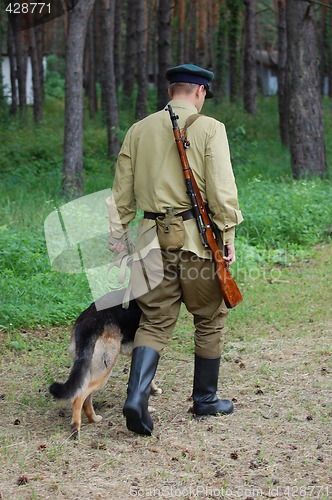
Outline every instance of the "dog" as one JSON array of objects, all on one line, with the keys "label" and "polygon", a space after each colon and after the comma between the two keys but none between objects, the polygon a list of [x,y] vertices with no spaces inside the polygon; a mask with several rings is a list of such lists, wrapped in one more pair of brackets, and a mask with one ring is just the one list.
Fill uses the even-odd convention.
[{"label": "dog", "polygon": [[[74,359],[74,363],[66,383],[53,382],[48,389],[52,395],[58,399],[70,400],[72,404],[72,419],[71,426],[73,439],[80,438],[82,407],[90,423],[99,423],[103,418],[95,413],[92,400],[92,392],[99,390],[107,381],[119,354],[132,355],[134,337],[140,321],[141,311],[134,298],[131,298],[128,309],[123,308],[122,303],[125,290],[112,292],[102,297],[92,304],[80,314],[73,327],[69,349]],[[161,390],[151,381],[151,394],[161,394]]]}]

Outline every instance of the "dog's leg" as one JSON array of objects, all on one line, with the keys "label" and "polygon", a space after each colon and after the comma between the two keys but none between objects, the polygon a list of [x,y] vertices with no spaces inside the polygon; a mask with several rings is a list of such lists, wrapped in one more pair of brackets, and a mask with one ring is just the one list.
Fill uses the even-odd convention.
[{"label": "dog's leg", "polygon": [[98,423],[102,420],[102,416],[100,415],[96,415],[96,414],[93,407],[92,398],[92,393],[90,393],[85,400],[83,404],[83,408],[86,415],[90,423]]},{"label": "dog's leg", "polygon": [[80,395],[76,397],[72,405],[72,423],[71,421],[72,437],[74,439],[76,439],[80,437],[81,422],[81,415],[84,398],[84,395],[80,394]]},{"label": "dog's leg", "polygon": [[153,379],[151,382],[151,394],[153,395],[160,394],[158,395],[162,394],[162,390],[163,389],[159,388],[155,383]]}]

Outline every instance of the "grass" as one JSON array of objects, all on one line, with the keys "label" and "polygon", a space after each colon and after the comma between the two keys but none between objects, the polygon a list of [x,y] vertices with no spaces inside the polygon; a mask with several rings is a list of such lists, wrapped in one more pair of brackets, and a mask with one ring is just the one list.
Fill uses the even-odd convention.
[{"label": "grass", "polygon": [[[62,73],[55,66],[48,79],[43,122],[39,127],[33,124],[31,111],[28,117],[28,127],[23,127],[16,119],[10,119],[3,111],[0,115],[0,168],[2,179],[0,190],[0,231],[1,243],[0,258],[2,299],[0,309],[0,328],[7,330],[55,325],[70,324],[77,315],[92,299],[85,274],[63,274],[52,269],[48,258],[43,227],[44,220],[54,209],[65,203],[61,191],[64,110]],[[299,259],[308,258],[314,251],[314,245],[330,241],[331,229],[331,204],[327,203],[331,196],[331,186],[328,180],[310,179],[292,180],[289,163],[289,151],[280,144],[278,130],[277,99],[260,97],[257,116],[253,118],[245,114],[241,105],[223,102],[217,107],[207,101],[204,112],[225,122],[228,134],[241,207],[245,220],[237,230],[237,262],[231,271],[239,282],[259,278],[275,266],[288,266]],[[85,194],[97,192],[111,186],[114,173],[114,164],[108,160],[106,130],[102,114],[100,112],[93,121],[85,116],[84,143],[84,176]],[[129,100],[120,95],[120,108],[121,138],[133,121],[134,97]],[[324,100],[326,136],[332,129],[331,102]],[[148,108],[152,111],[156,95],[151,92]],[[328,161],[332,159],[332,145],[327,142]],[[183,333],[188,327],[184,321]]]}]

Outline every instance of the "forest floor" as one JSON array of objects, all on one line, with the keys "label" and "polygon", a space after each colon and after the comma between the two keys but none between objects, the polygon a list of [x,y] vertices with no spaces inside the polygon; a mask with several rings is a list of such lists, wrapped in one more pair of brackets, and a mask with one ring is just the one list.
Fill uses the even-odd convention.
[{"label": "forest floor", "polygon": [[69,355],[63,367],[56,367],[51,347],[60,344],[65,351],[69,338],[69,327],[23,333],[26,338],[34,337],[33,348],[20,347],[20,340],[10,341],[8,332],[0,332],[1,350],[0,374],[0,499],[63,499],[198,498],[202,499],[235,498],[247,499],[266,498],[332,498],[331,443],[331,375],[330,344],[332,323],[329,308],[331,301],[331,247],[323,246],[317,250],[315,257],[283,268],[277,281],[262,277],[253,282],[249,280],[242,284],[245,298],[241,311],[230,323],[221,364],[219,396],[233,398],[235,411],[232,416],[195,420],[190,412],[193,369],[192,338],[192,321],[185,312],[181,315],[171,346],[160,361],[155,381],[163,390],[162,395],[149,398],[155,429],[152,437],[137,436],[127,430],[122,413],[130,362],[125,356],[119,359],[107,384],[95,397],[95,409],[104,417],[100,424],[88,424],[84,415],[80,441],[70,439],[71,408],[69,404],[53,400],[48,392],[49,375],[64,380],[70,369]]}]

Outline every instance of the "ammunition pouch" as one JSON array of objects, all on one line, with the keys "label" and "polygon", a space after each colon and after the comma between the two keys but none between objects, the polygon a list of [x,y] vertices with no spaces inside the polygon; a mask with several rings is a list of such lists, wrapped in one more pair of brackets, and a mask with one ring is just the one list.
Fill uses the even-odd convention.
[{"label": "ammunition pouch", "polygon": [[168,213],[164,216],[159,216],[156,218],[157,234],[159,242],[161,249],[166,250],[178,250],[182,248],[184,244],[184,225],[182,216],[177,215],[172,211],[168,210]]}]

